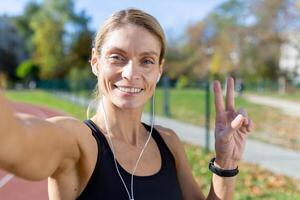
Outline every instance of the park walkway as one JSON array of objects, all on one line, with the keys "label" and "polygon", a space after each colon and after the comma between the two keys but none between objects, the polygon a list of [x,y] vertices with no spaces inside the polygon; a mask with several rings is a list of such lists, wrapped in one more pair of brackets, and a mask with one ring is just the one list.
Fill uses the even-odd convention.
[{"label": "park walkway", "polygon": [[245,97],[247,100],[253,103],[267,106],[275,108],[280,110],[285,113],[283,114],[300,117],[300,103],[295,102],[293,101],[270,97],[262,96],[251,94],[246,94]]},{"label": "park walkway", "polygon": [[[247,142],[244,155],[243,160],[250,163],[257,164],[269,170],[278,174],[286,175],[295,178],[300,179],[299,167],[300,165],[300,152],[296,151],[289,150],[284,148],[273,145],[260,142],[256,140],[248,139]],[[164,117],[156,116],[155,123],[173,129],[178,135],[182,141],[199,146],[205,147],[205,131],[203,127],[193,125],[176,120]],[[86,107],[89,104],[90,100],[69,95],[65,94],[58,94],[57,96],[68,100]],[[148,114],[144,113],[143,116],[142,121],[148,123],[150,122],[150,118]],[[274,105],[272,106],[278,105],[278,107],[282,105],[287,104],[280,101],[274,101],[278,104],[271,104],[270,102],[266,102],[269,106]],[[213,132],[211,132],[210,149],[214,149],[214,143]],[[300,103],[297,107],[297,109],[300,109]],[[294,106],[293,108],[295,111],[296,109]],[[271,100],[275,98],[270,99]]]}]

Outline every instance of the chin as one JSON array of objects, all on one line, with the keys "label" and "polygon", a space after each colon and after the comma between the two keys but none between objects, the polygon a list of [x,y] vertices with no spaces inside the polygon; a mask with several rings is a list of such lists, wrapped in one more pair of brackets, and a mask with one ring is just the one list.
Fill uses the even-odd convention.
[{"label": "chin", "polygon": [[131,101],[117,101],[113,102],[115,106],[116,106],[121,109],[138,109],[143,108],[145,103],[141,102]]}]

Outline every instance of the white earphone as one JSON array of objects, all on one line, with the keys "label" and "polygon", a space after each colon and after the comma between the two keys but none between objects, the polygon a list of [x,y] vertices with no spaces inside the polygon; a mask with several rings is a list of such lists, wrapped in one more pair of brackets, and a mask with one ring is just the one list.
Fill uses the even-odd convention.
[{"label": "white earphone", "polygon": [[159,73],[157,81],[157,84],[160,80],[161,74]]},{"label": "white earphone", "polygon": [[98,76],[98,71],[96,66],[92,66],[92,71],[95,76]]}]

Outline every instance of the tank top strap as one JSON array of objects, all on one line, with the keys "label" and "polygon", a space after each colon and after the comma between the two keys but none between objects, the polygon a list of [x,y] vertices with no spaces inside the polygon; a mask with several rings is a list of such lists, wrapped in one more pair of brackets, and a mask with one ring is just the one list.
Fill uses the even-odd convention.
[{"label": "tank top strap", "polygon": [[92,133],[97,142],[100,147],[102,151],[103,152],[107,150],[108,147],[109,149],[109,144],[108,144],[106,139],[105,137],[98,127],[92,120],[88,119],[89,120],[85,120],[84,122],[92,131]]},{"label": "tank top strap", "polygon": [[[153,138],[157,144],[162,154],[164,154],[161,156],[169,161],[171,160],[174,164],[175,163],[175,159],[173,155],[173,154],[164,140],[158,131],[154,128],[153,127],[152,136]],[[142,122],[142,123],[147,130],[148,131],[150,132],[151,130],[151,126],[148,125]],[[168,161],[167,163],[169,163]]]}]

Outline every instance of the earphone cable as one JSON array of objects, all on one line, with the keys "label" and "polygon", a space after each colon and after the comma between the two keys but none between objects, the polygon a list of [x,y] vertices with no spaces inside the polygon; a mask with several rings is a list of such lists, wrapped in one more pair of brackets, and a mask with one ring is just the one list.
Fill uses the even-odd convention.
[{"label": "earphone cable", "polygon": [[154,125],[154,121],[155,117],[154,112],[155,99],[154,101],[155,95],[155,93],[154,92],[153,99],[152,115],[151,124],[151,129],[147,140],[140,154],[136,163],[133,171],[131,175],[131,196],[125,182],[119,170],[119,169],[116,158],[115,157],[115,152],[113,143],[110,135],[111,131],[109,126],[108,124],[107,115],[106,111],[104,107],[103,101],[101,101],[103,112],[104,110],[104,120],[107,134],[108,134],[109,141],[113,154],[114,161],[115,165],[115,167],[119,176],[128,195],[129,199],[130,200],[134,200],[133,178],[139,162],[149,142],[151,138]]}]

